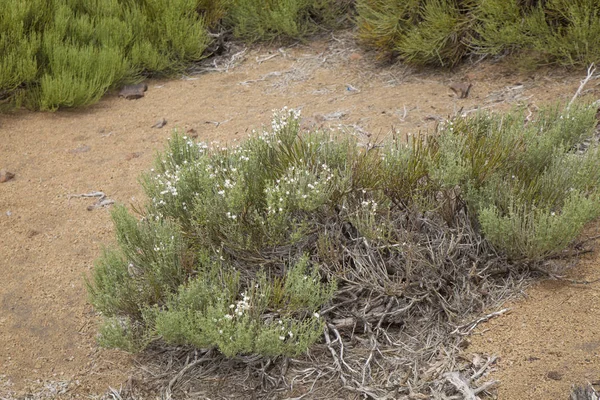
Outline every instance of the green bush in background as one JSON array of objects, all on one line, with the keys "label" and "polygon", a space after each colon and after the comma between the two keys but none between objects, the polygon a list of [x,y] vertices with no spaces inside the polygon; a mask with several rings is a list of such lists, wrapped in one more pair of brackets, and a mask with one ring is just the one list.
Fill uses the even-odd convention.
[{"label": "green bush in background", "polygon": [[382,54],[393,52],[406,61],[418,65],[455,66],[466,54],[489,55],[500,55],[513,53],[530,61],[532,65],[551,64],[574,66],[588,65],[600,61],[600,43],[597,39],[600,27],[600,4],[595,0],[570,1],[566,0],[550,0],[542,2],[526,2],[514,0],[356,0],[358,36],[369,47],[373,47]]},{"label": "green bush in background", "polygon": [[109,88],[122,83],[135,81],[146,75],[169,73],[181,69],[190,62],[201,59],[209,41],[202,15],[197,12],[202,3],[197,0],[154,0],[138,1],[116,0],[67,0],[31,1],[7,0],[0,9],[0,53],[4,54],[0,62],[0,97],[11,99],[14,105],[24,104],[33,109],[54,110],[60,107],[75,107],[90,104],[98,100]]},{"label": "green bush in background", "polygon": [[319,29],[331,28],[339,24],[340,19],[348,12],[349,2],[322,0],[223,0],[225,11],[225,24],[232,29],[235,36],[249,41],[268,40],[279,38],[295,39],[314,33]]},{"label": "green bush in background", "polygon": [[527,7],[518,1],[489,0],[480,2],[475,12],[475,17],[478,21],[472,46],[476,53],[493,55],[517,51],[538,64],[554,63],[567,66],[586,65],[600,60],[600,44],[597,39],[600,32],[600,3],[594,0],[569,1],[565,0],[549,0],[534,6]]},{"label": "green bush in background", "polygon": [[525,2],[514,0],[306,0],[105,0],[30,0],[6,0],[0,9],[0,103],[11,107],[25,106],[31,109],[52,110],[62,107],[75,107],[95,103],[108,89],[124,83],[136,82],[148,76],[171,74],[206,56],[210,38],[207,28],[220,33],[231,31],[235,37],[245,41],[301,39],[320,30],[339,27],[349,20],[355,20],[359,40],[369,49],[375,49],[380,55],[396,57],[409,64],[453,67],[469,55],[488,56],[515,55],[521,65],[548,65],[581,66],[600,61],[600,4],[596,0]]}]

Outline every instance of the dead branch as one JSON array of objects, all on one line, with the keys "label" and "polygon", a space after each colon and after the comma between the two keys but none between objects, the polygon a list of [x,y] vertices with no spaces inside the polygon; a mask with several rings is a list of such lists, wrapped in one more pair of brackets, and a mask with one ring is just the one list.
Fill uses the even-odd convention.
[{"label": "dead branch", "polygon": [[[457,327],[451,334],[467,335],[471,333],[476,326],[481,323],[490,320],[490,319],[501,315],[511,310],[510,308],[507,308],[488,314],[480,318],[473,322],[468,323]],[[462,332],[460,330],[466,327],[470,327],[466,331]]]},{"label": "dead branch", "polygon": [[594,63],[590,64],[587,70],[587,75],[585,79],[581,81],[580,85],[577,90],[576,92],[568,104],[565,110],[569,110],[571,106],[580,94],[584,87],[587,83],[593,76],[596,70],[595,66],[594,68]]}]

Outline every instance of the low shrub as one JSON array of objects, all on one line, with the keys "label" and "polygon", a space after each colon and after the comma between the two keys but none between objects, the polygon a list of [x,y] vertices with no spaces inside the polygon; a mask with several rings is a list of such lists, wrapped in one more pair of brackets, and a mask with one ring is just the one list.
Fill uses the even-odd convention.
[{"label": "low shrub", "polygon": [[520,57],[533,60],[534,64],[556,64],[568,66],[580,66],[598,62],[600,58],[600,44],[595,39],[600,33],[600,4],[594,0],[575,1],[557,0],[542,2],[535,6],[530,6],[516,0],[507,1],[493,0],[479,2],[474,13],[478,22],[475,26],[472,44],[473,51],[478,54],[493,55],[517,52]]},{"label": "low shrub", "polygon": [[585,66],[600,61],[600,45],[596,39],[600,28],[600,6],[596,0],[573,1],[555,0],[540,2],[526,2],[515,0],[401,0],[357,0],[357,21],[359,37],[366,46],[375,48],[381,55],[391,54],[398,55],[402,60],[419,65],[454,66],[465,56],[471,54],[486,56],[514,54],[521,64],[529,63],[535,65],[555,64],[569,66]]},{"label": "low shrub", "polygon": [[104,252],[88,283],[92,304],[107,318],[101,333],[101,343],[135,351],[160,338],[168,343],[218,349],[226,356],[257,353],[266,356],[301,354],[320,338],[325,322],[358,316],[367,326],[398,326],[410,336],[434,321],[445,326],[459,316],[482,309],[485,298],[476,301],[451,287],[478,294],[491,264],[499,267],[538,265],[565,249],[577,236],[585,224],[599,215],[600,152],[595,148],[580,152],[578,145],[594,135],[595,109],[590,106],[575,106],[566,111],[556,108],[541,111],[534,121],[526,123],[519,110],[505,115],[485,114],[451,120],[430,136],[412,137],[409,143],[393,141],[380,148],[361,149],[351,137],[338,138],[327,132],[299,134],[299,115],[292,109],[276,113],[270,130],[255,134],[241,145],[227,148],[208,146],[176,133],[142,182],[149,199],[139,220],[121,206],[113,211],[118,247]]},{"label": "low shrub", "polygon": [[202,16],[199,12],[201,0],[180,0],[174,1],[156,0],[139,3],[120,0],[99,1],[87,0],[60,0],[23,2],[16,0],[8,0],[0,10],[0,53],[7,55],[0,60],[0,98],[11,100],[13,105],[24,104],[33,109],[54,110],[60,107],[76,107],[94,103],[110,88],[122,83],[139,80],[143,75],[166,74],[179,70],[190,62],[201,59],[209,41]]},{"label": "low shrub", "polygon": [[223,0],[225,11],[225,25],[231,28],[235,36],[249,41],[280,39],[297,39],[313,33],[320,29],[339,26],[347,14],[351,3],[343,0],[330,1],[324,0],[270,0],[266,1],[254,0]]}]

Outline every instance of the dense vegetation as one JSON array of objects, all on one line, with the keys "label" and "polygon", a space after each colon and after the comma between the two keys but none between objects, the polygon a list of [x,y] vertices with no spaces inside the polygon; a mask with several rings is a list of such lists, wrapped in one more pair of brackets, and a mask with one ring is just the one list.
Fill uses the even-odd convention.
[{"label": "dense vegetation", "polygon": [[0,12],[0,104],[46,110],[87,105],[96,101],[109,89],[128,82],[135,82],[152,75],[174,73],[210,54],[210,43],[215,36],[209,32],[232,32],[235,37],[247,41],[302,38],[319,31],[355,22],[358,37],[365,47],[376,50],[381,56],[398,57],[406,63],[451,67],[469,56],[501,56],[513,54],[523,66],[554,64],[570,66],[582,66],[600,60],[600,4],[595,0],[541,0],[537,1],[503,0],[348,0],[215,0],[30,0],[5,0]]},{"label": "dense vegetation", "polygon": [[[106,251],[97,264],[89,284],[92,304],[106,317],[101,336],[103,344],[138,351],[157,339],[202,348],[215,347],[228,356],[252,353],[267,355],[299,355],[321,337],[325,322],[359,315],[368,326],[393,326],[402,330],[417,329],[424,319],[459,324],[462,313],[480,312],[485,301],[478,305],[471,297],[494,273],[537,266],[564,250],[578,235],[585,224],[600,215],[600,153],[596,147],[579,146],[592,137],[596,123],[594,106],[581,106],[563,110],[556,108],[542,110],[533,121],[525,123],[523,114],[516,111],[503,116],[487,114],[451,120],[431,136],[412,138],[409,144],[394,140],[380,147],[363,149],[352,138],[336,138],[325,132],[300,133],[297,112],[285,110],[276,114],[270,130],[257,134],[237,147],[214,148],[177,134],[142,181],[148,200],[137,218],[121,206],[113,211],[118,247]],[[399,305],[385,312],[361,310],[361,304],[380,301],[383,306],[394,300]],[[350,292],[355,300],[346,301]]]},{"label": "dense vegetation", "polygon": [[357,23],[360,37],[365,44],[378,50],[384,54],[398,54],[403,60],[416,64],[426,64],[444,66],[454,66],[467,55],[490,56],[516,54],[523,64],[538,65],[556,64],[570,66],[585,65],[600,60],[600,43],[596,39],[600,33],[600,3],[595,0],[531,0],[525,1],[515,0],[357,0]]}]

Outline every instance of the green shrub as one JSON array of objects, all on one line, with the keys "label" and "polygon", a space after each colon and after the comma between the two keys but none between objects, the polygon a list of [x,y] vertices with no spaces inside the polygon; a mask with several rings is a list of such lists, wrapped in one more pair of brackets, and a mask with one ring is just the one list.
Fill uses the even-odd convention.
[{"label": "green shrub", "polygon": [[503,250],[511,259],[516,260],[524,259],[537,261],[556,254],[565,248],[579,235],[585,224],[596,218],[600,215],[600,199],[597,192],[592,195],[585,196],[573,189],[567,196],[558,213],[548,207],[538,208],[534,205],[510,204],[507,211],[501,212],[496,206],[492,205],[480,210],[479,220],[487,239],[496,247]]},{"label": "green shrub", "polygon": [[464,38],[470,31],[471,18],[470,13],[472,6],[471,1],[440,0],[406,0],[400,1],[378,0],[357,0],[357,14],[358,36],[367,45],[374,48],[384,54],[394,53],[400,56],[404,61],[420,65],[425,64],[441,66],[455,66],[467,52],[467,47]]},{"label": "green shrub", "polygon": [[0,11],[0,51],[5,55],[0,62],[0,97],[11,98],[15,105],[22,100],[29,108],[54,110],[60,107],[76,107],[94,103],[110,88],[125,82],[139,80],[142,75],[165,74],[180,70],[185,65],[201,58],[209,40],[200,11],[200,0],[156,0],[140,3],[117,0],[98,1],[92,0],[62,0],[22,2],[17,0],[8,0]]},{"label": "green shrub", "polygon": [[[432,135],[411,138],[410,143],[390,142],[381,147],[362,151],[353,138],[337,138],[326,132],[300,134],[298,112],[285,109],[275,114],[270,130],[254,135],[237,147],[211,147],[175,133],[152,171],[141,179],[148,198],[140,221],[121,206],[113,211],[119,248],[104,251],[88,283],[92,304],[105,316],[101,344],[139,351],[158,338],[170,343],[218,349],[226,356],[255,353],[266,356],[297,355],[306,351],[320,336],[325,323],[320,311],[350,288],[366,298],[355,297],[351,304],[380,297],[384,303],[434,290],[430,301],[456,305],[464,299],[453,290],[440,290],[450,279],[458,285],[475,285],[468,272],[475,258],[480,265],[487,265],[486,257],[498,253],[513,263],[538,264],[564,250],[588,222],[600,215],[600,151],[596,148],[581,152],[578,145],[592,137],[596,123],[594,106],[574,106],[565,111],[555,108],[540,111],[534,120],[525,124],[523,112],[515,111],[506,115],[484,114],[451,120]],[[362,317],[371,324],[381,324],[385,315],[375,311]],[[396,324],[398,316],[391,311],[385,323]],[[343,307],[333,306],[337,313],[327,317],[347,315]]]},{"label": "green shrub", "polygon": [[556,63],[561,65],[574,66],[587,65],[600,61],[600,45],[596,39],[600,33],[600,4],[594,0],[571,1],[565,0],[552,0],[540,3],[536,6],[527,6],[516,0],[492,0],[479,2],[475,16],[478,21],[472,46],[476,53],[493,55],[516,51],[522,57],[533,60],[538,64]]},{"label": "green shrub", "polygon": [[466,54],[489,55],[503,55],[513,53],[523,64],[529,60],[535,64],[557,64],[571,66],[587,65],[600,60],[600,45],[596,39],[600,31],[600,4],[594,0],[571,1],[567,0],[552,0],[541,2],[526,2],[514,0],[356,0],[358,35],[364,44],[384,54],[392,53],[399,56],[405,61],[421,65],[455,66]]},{"label": "green shrub", "polygon": [[468,11],[462,3],[466,2],[451,0],[429,0],[418,13],[419,22],[408,29],[397,42],[395,49],[405,62],[420,65],[435,65],[451,67],[459,63],[467,52],[467,48],[464,42],[464,38],[470,27],[470,22],[468,16],[463,15]]},{"label": "green shrub", "polygon": [[421,0],[405,1],[367,0],[357,0],[356,5],[357,14],[356,19],[358,30],[358,38],[367,46],[375,49],[381,53],[389,53],[393,51],[398,41],[402,38],[404,34],[416,21],[415,17]]},{"label": "green shrub", "polygon": [[223,0],[225,5],[225,23],[232,28],[235,36],[249,41],[270,40],[278,38],[297,39],[314,32],[322,27],[333,27],[339,23],[339,19],[343,17],[348,9],[348,2],[338,1],[312,0]]}]

